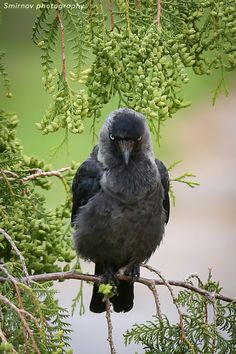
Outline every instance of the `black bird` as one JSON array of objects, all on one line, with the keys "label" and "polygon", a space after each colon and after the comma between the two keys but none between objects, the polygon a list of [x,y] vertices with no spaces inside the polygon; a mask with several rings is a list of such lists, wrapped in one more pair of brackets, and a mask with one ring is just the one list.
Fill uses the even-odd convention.
[{"label": "black bird", "polygon": [[[147,261],[160,243],[164,233],[164,227],[169,217],[169,177],[165,165],[159,160],[154,158],[149,129],[144,116],[136,111],[124,108],[116,110],[110,114],[101,130],[99,144],[95,146],[90,156],[79,168],[74,178],[72,187],[73,195],[72,224],[75,228],[74,237],[75,248],[79,256],[95,263],[95,274],[103,276],[104,282],[114,282],[115,274],[122,271],[126,274],[130,274],[134,276],[139,276],[139,265],[143,262]],[[117,283],[117,294],[110,299],[116,312],[129,311],[133,306],[134,295],[132,282],[121,281]],[[105,311],[105,305],[102,294],[98,292],[98,285],[94,284],[93,294],[90,305],[90,310],[99,313]]]}]

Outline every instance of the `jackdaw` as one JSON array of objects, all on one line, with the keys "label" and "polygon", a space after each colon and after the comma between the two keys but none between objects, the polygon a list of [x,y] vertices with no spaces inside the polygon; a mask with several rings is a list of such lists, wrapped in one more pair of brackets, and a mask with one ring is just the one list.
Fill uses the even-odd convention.
[{"label": "jackdaw", "polygon": [[[139,276],[139,265],[143,262],[147,261],[160,243],[164,233],[164,227],[169,217],[169,178],[167,170],[164,164],[154,156],[149,129],[145,117],[141,114],[131,109],[123,108],[115,111],[110,114],[101,130],[99,144],[95,146],[90,156],[79,168],[74,178],[72,188],[73,195],[72,224],[75,228],[74,237],[75,248],[79,256],[95,263],[95,275],[103,275],[103,282],[114,282],[114,275],[120,271],[133,276]],[[127,312],[132,308],[134,295],[133,282],[123,281],[118,281],[116,295],[110,298],[115,312]],[[103,295],[98,292],[98,285],[95,282],[89,310],[98,313],[105,311],[105,306]]]}]

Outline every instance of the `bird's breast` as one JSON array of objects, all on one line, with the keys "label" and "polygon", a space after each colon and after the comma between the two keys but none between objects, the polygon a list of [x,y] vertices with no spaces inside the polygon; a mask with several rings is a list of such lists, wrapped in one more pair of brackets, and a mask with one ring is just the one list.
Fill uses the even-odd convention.
[{"label": "bird's breast", "polygon": [[119,199],[122,203],[135,203],[144,198],[148,194],[155,192],[156,188],[160,183],[160,176],[156,164],[149,160],[136,163],[132,163],[127,166],[123,166],[119,169],[107,170],[105,171],[101,180],[101,186],[105,193],[111,196],[115,199]]},{"label": "bird's breast", "polygon": [[91,260],[95,262],[101,262],[106,261],[115,264],[120,267],[124,266],[130,262],[140,263],[149,258],[161,241],[164,231],[164,214],[162,204],[162,190],[161,185],[157,183],[155,188],[147,193],[143,199],[133,203],[128,203],[113,196],[102,190],[93,198],[89,202],[81,212],[78,221],[78,230],[75,236],[75,243],[78,253],[83,257]]}]

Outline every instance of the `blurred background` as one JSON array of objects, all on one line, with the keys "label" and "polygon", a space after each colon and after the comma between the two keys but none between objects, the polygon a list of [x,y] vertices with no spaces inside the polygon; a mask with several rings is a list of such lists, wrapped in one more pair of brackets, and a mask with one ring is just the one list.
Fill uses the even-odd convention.
[{"label": "blurred background", "polygon": [[[176,208],[172,206],[170,219],[163,242],[148,263],[160,270],[167,279],[182,280],[191,273],[197,273],[204,281],[208,277],[208,268],[212,269],[213,277],[219,281],[226,295],[236,296],[236,284],[235,279],[236,259],[235,255],[236,247],[236,132],[236,74],[226,75],[229,97],[222,95],[218,97],[215,106],[212,106],[212,90],[216,87],[219,80],[219,74],[207,77],[194,77],[190,72],[190,82],[184,89],[186,98],[192,100],[192,106],[181,111],[168,121],[162,132],[161,148],[153,139],[156,156],[162,160],[167,166],[176,160],[184,160],[171,173],[172,179],[187,171],[196,174],[196,180],[201,186],[192,189],[176,181],[173,185],[176,196]],[[6,64],[11,83],[13,96],[10,100],[1,95],[1,107],[8,111],[16,112],[19,118],[18,135],[22,142],[25,154],[37,156],[52,163],[54,168],[66,167],[72,160],[83,162],[87,157],[93,146],[92,137],[90,133],[91,122],[87,120],[84,134],[69,137],[69,145],[64,147],[52,158],[52,149],[60,145],[64,137],[63,132],[54,133],[44,136],[37,130],[35,123],[40,121],[50,102],[50,97],[44,90],[41,81],[40,51],[31,40],[32,28],[36,14],[35,9],[4,9],[4,2],[1,0],[2,16],[0,30],[0,49],[6,51]],[[108,354],[109,350],[107,341],[106,324],[104,315],[91,314],[88,309],[92,287],[85,283],[84,288],[85,315],[80,317],[77,311],[71,320],[73,330],[72,345],[75,354],[99,353]],[[135,323],[141,323],[152,318],[155,308],[152,296],[144,286],[135,284],[135,307],[129,314],[112,314],[115,345],[118,353],[144,353],[140,347],[133,345],[125,348],[122,334]],[[55,285],[59,292],[58,296],[61,305],[70,308],[73,298],[78,293],[79,284],[73,280]],[[173,320],[177,319],[176,311],[166,290],[159,287],[162,309]],[[52,189],[47,195],[48,207],[54,207],[64,199],[64,191],[56,180]],[[93,264],[83,263],[83,272],[93,272]],[[104,109],[103,118],[117,106],[110,104]],[[151,276],[146,271],[142,271],[142,276]],[[97,127],[98,133],[101,122]]]}]

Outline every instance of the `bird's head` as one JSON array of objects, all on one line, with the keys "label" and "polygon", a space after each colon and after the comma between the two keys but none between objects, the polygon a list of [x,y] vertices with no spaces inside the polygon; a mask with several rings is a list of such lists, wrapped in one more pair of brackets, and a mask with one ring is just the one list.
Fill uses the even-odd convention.
[{"label": "bird's head", "polygon": [[153,157],[153,153],[150,136],[150,132],[145,117],[141,114],[131,109],[123,108],[115,111],[110,114],[100,132],[99,153],[99,160],[103,162],[106,166],[129,165],[133,161],[145,157]]}]

